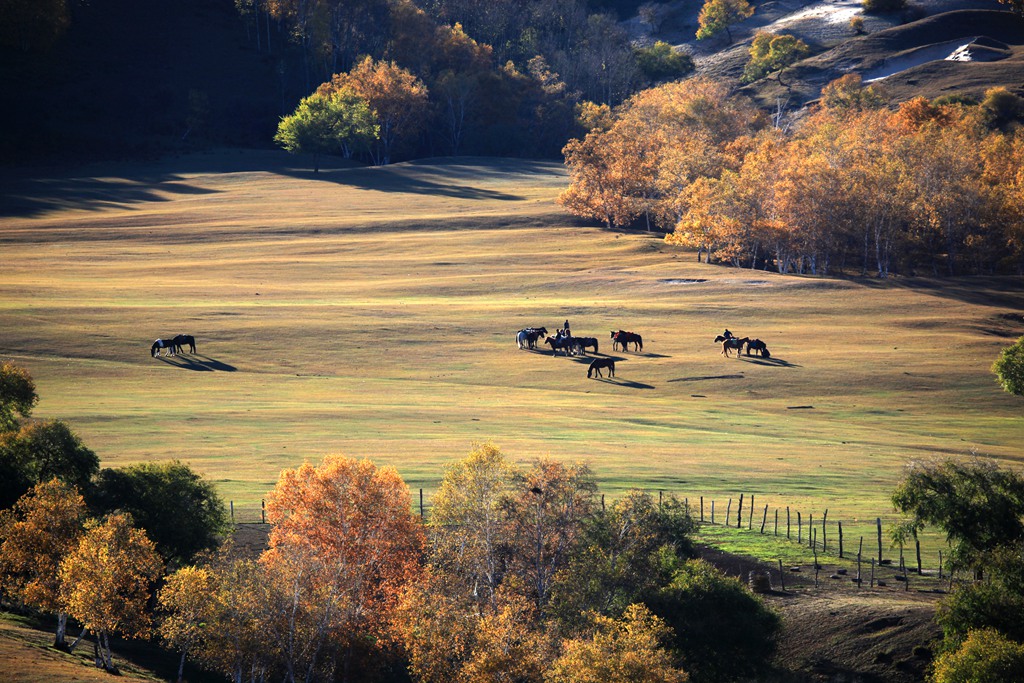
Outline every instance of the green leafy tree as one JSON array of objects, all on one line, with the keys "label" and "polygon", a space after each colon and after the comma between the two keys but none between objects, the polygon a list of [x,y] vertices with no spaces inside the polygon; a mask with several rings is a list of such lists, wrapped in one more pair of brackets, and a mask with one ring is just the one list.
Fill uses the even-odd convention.
[{"label": "green leafy tree", "polygon": [[909,463],[892,496],[893,506],[905,516],[895,533],[896,540],[905,539],[916,534],[927,525],[934,525],[944,531],[952,551],[950,558],[951,566],[974,566],[983,553],[1024,540],[1024,479],[1016,472],[1000,468],[992,461],[974,459],[963,462],[951,459],[943,461],[916,461]]},{"label": "green leafy tree", "polygon": [[744,69],[743,82],[749,83],[763,78],[768,74],[778,70],[778,81],[782,84],[782,74],[784,70],[809,52],[809,48],[803,41],[793,36],[785,34],[778,35],[759,31],[755,37],[749,50],[750,58]]},{"label": "green leafy tree", "polygon": [[700,11],[698,18],[699,27],[695,35],[699,41],[710,38],[724,30],[727,35],[730,45],[733,41],[729,26],[733,24],[748,18],[754,14],[754,8],[745,0],[707,0]]},{"label": "green leafy tree", "polygon": [[1009,639],[997,631],[990,629],[972,630],[961,646],[957,650],[941,654],[934,663],[934,670],[930,679],[931,683],[1015,683],[1024,680],[1024,645]]},{"label": "green leafy tree", "polygon": [[940,605],[935,619],[943,630],[945,650],[952,650],[962,644],[972,630],[985,629],[996,629],[1004,635],[1018,642],[1024,642],[1024,624],[1019,617],[1024,611],[1024,543],[1015,543],[985,553],[984,562],[987,573],[986,580],[958,584],[955,589]]},{"label": "green leafy tree", "polygon": [[89,502],[100,514],[118,511],[130,512],[137,525],[144,529],[168,564],[181,566],[188,563],[199,553],[216,548],[223,536],[230,528],[230,520],[223,501],[217,493],[212,483],[178,460],[164,463],[145,463],[122,468],[102,470],[96,478],[94,489]]},{"label": "green leafy tree", "polygon": [[639,48],[634,50],[639,68],[649,81],[655,83],[678,79],[694,70],[694,63],[692,57],[687,53],[675,50],[671,45],[663,41],[656,41],[652,46]]},{"label": "green leafy tree", "polygon": [[330,93],[315,93],[301,100],[294,113],[281,119],[274,141],[290,153],[308,153],[314,156],[314,172],[319,172],[319,155],[341,153],[348,157],[356,150],[369,144],[379,136],[379,127],[375,122],[374,115],[366,99],[347,89],[343,89]]},{"label": "green leafy tree", "polygon": [[67,424],[61,421],[46,421],[25,425],[19,431],[0,434],[0,470],[9,476],[0,486],[0,492],[4,497],[0,502],[0,508],[9,507],[34,484],[55,478],[83,490],[88,489],[92,478],[99,469],[99,460],[95,453],[84,445]]},{"label": "green leafy tree", "polygon": [[992,371],[997,375],[997,379],[1001,386],[1008,392],[1015,395],[1024,395],[1024,336],[1012,345],[1002,350],[999,357],[992,366]]},{"label": "green leafy tree", "polygon": [[0,433],[18,429],[18,414],[22,417],[28,417],[38,400],[34,382],[26,370],[5,361],[0,364]]},{"label": "green leafy tree", "polygon": [[723,683],[755,677],[772,658],[781,624],[779,617],[735,577],[727,577],[703,560],[691,560],[678,570],[670,583],[646,601],[652,611],[662,617],[675,633],[674,647],[679,651],[694,683]]}]

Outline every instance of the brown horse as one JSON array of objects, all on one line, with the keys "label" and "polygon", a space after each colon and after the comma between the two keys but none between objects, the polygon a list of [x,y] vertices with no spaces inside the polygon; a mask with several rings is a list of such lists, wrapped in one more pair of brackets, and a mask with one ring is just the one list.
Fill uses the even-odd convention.
[{"label": "brown horse", "polygon": [[617,346],[621,346],[623,351],[628,351],[628,343],[634,343],[637,351],[643,351],[643,340],[640,334],[620,330],[611,332],[611,338],[613,341],[613,350],[616,350]]},{"label": "brown horse", "polygon": [[764,358],[770,358],[771,355],[765,343],[759,339],[748,340],[746,347],[746,355],[750,356],[752,350],[759,354]]},{"label": "brown horse", "polygon": [[722,342],[723,347],[722,354],[729,358],[730,349],[737,351],[737,357],[739,357],[739,353],[750,340],[746,337],[742,338],[734,338],[736,337],[727,338],[722,335],[718,335],[715,339],[715,342]]}]

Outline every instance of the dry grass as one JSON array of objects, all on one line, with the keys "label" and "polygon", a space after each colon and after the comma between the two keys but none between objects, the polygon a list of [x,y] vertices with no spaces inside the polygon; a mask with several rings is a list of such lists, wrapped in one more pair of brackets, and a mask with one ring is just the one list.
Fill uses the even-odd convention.
[{"label": "dry grass", "polygon": [[[283,468],[336,451],[395,465],[413,488],[435,486],[445,464],[464,455],[475,441],[492,439],[516,460],[545,455],[590,461],[608,493],[636,486],[712,497],[754,493],[763,504],[822,510],[850,525],[890,512],[887,496],[907,459],[934,455],[991,455],[1007,463],[1020,463],[1021,400],[1001,393],[988,369],[1000,348],[1024,332],[1019,318],[1001,317],[1024,309],[1024,291],[1018,282],[968,279],[949,283],[802,278],[708,266],[652,237],[573,226],[552,201],[566,180],[557,163],[465,160],[324,172],[158,173],[126,169],[119,175],[18,183],[0,225],[5,264],[0,279],[0,354],[30,369],[42,397],[36,416],[65,418],[108,466],[171,458],[187,460],[240,506],[256,507]],[[569,317],[575,333],[599,337],[602,353],[610,354],[609,329],[627,328],[644,334],[644,353],[620,353],[616,380],[587,380],[584,363],[515,349],[514,331],[529,324],[553,328]],[[724,358],[712,339],[723,327],[767,341],[773,358]],[[198,357],[150,359],[151,340],[180,332],[197,336]]]}]

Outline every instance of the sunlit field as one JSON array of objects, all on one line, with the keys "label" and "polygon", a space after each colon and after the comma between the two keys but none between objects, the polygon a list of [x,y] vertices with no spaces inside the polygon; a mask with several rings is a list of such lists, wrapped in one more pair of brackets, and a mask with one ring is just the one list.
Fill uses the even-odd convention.
[{"label": "sunlit field", "polygon": [[[758,503],[821,511],[850,523],[892,515],[888,495],[907,460],[933,456],[992,456],[1011,466],[1021,464],[1024,400],[1001,392],[989,368],[1001,348],[1023,334],[1024,287],[1018,279],[892,280],[799,277],[697,264],[694,253],[668,246],[654,234],[613,232],[574,223],[553,201],[567,180],[558,163],[470,159],[363,169],[208,172],[191,165],[119,169],[101,177],[15,183],[0,205],[0,355],[30,370],[41,398],[35,417],[65,419],[108,467],[177,457],[212,479],[238,509],[255,510],[281,470],[335,451],[395,466],[413,489],[434,489],[446,464],[465,455],[477,441],[492,440],[518,462],[542,456],[588,461],[609,496],[634,486],[720,501],[754,493]],[[515,331],[540,324],[552,331],[568,318],[575,334],[599,338],[600,354],[618,357],[615,379],[587,380],[587,360],[516,349]],[[724,357],[712,338],[726,329],[767,342],[772,358]],[[182,332],[196,336],[198,355],[153,359],[149,351],[152,340]],[[621,328],[643,334],[643,351],[613,352],[608,332]]]}]

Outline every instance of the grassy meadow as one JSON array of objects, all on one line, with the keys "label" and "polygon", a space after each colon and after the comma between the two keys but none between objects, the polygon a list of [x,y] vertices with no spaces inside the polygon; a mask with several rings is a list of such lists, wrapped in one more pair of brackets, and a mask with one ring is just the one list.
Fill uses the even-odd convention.
[{"label": "grassy meadow", "polygon": [[[90,170],[79,177],[11,182],[0,200],[0,355],[30,370],[41,397],[35,417],[66,419],[108,467],[178,457],[212,479],[238,509],[256,509],[282,469],[336,451],[396,466],[412,488],[434,489],[446,464],[465,455],[476,441],[492,440],[517,461],[542,456],[589,461],[608,495],[638,486],[724,501],[741,493],[757,495],[757,507],[786,505],[853,523],[892,513],[887,495],[907,460],[931,456],[993,456],[1007,465],[1020,466],[1024,401],[1001,392],[989,369],[999,350],[1023,333],[1024,287],[1019,279],[877,280],[787,276],[697,264],[694,253],[669,246],[655,236],[580,226],[554,203],[567,178],[558,163],[483,159],[428,161],[382,168],[335,168],[315,175],[276,155],[256,159],[236,154],[182,159],[170,165]],[[575,334],[598,337],[601,353],[620,357],[615,380],[587,380],[585,360],[516,349],[515,330],[542,324],[552,331],[568,317]],[[711,339],[725,329],[767,341],[772,358],[725,358]],[[148,352],[153,339],[181,332],[196,335],[198,355],[153,359]],[[643,334],[644,352],[612,352],[608,331],[623,328]]]}]

